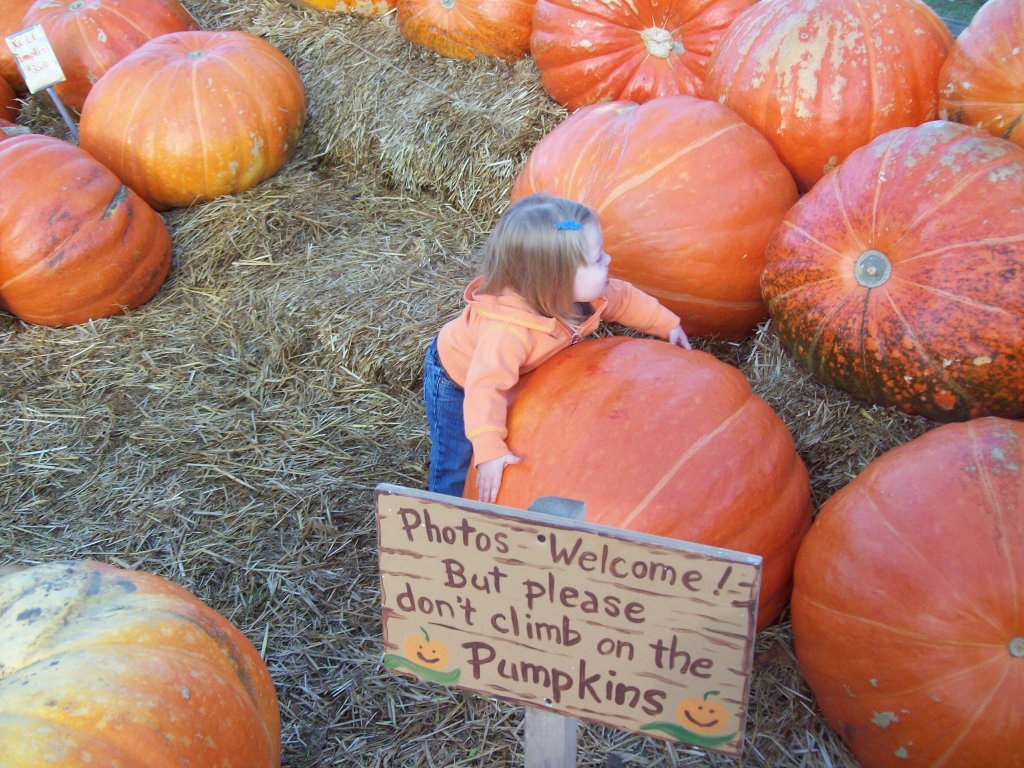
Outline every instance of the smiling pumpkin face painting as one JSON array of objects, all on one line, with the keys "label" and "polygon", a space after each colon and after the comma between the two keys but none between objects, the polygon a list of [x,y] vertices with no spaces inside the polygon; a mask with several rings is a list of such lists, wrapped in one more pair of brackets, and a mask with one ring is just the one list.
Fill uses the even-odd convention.
[{"label": "smiling pumpkin face painting", "polygon": [[450,656],[447,647],[440,642],[430,640],[429,635],[426,630],[421,627],[422,635],[411,635],[404,640],[403,649],[408,659],[428,669],[443,670],[448,664]]},{"label": "smiling pumpkin face painting", "polygon": [[692,697],[682,700],[676,709],[676,716],[680,724],[688,730],[694,733],[710,736],[721,733],[725,730],[729,720],[729,714],[725,707],[719,703],[708,700],[710,696],[717,695],[719,691],[708,691],[703,698]]}]

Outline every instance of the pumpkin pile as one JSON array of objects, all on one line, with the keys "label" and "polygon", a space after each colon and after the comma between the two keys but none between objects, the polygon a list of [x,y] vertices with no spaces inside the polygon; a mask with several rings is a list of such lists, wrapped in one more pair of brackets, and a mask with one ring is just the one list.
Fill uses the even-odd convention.
[{"label": "pumpkin pile", "polygon": [[[0,175],[11,200],[0,211],[0,305],[26,322],[62,326],[115,315],[149,301],[166,277],[170,264],[170,238],[156,210],[187,206],[222,195],[242,192],[275,174],[296,150],[306,117],[305,94],[298,71],[279,50],[264,40],[244,31],[201,31],[178,0],[143,0],[129,5],[115,0],[38,0],[27,8],[15,28],[41,25],[67,79],[53,88],[62,101],[81,113],[80,148],[45,139],[7,143],[0,164]],[[6,74],[0,82],[0,127],[15,121],[17,102]]]}]

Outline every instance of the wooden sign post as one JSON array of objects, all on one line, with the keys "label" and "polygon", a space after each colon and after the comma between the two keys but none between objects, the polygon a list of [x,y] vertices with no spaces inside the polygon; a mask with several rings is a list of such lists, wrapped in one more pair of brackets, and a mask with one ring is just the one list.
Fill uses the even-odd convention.
[{"label": "wooden sign post", "polygon": [[5,41],[12,54],[23,79],[30,93],[34,94],[45,89],[68,127],[76,144],[79,138],[77,128],[63,103],[54,90],[52,86],[66,79],[58,60],[41,25],[35,24],[6,37]]},{"label": "wooden sign post", "polygon": [[377,487],[376,500],[385,666],[399,673],[495,697],[571,718],[582,719],[667,740],[680,741],[739,756],[742,748],[760,581],[761,557],[547,515],[497,506],[384,484]]}]

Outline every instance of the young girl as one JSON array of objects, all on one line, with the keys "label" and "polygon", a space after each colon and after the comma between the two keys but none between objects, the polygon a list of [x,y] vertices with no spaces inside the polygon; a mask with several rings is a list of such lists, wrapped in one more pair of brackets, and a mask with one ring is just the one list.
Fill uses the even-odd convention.
[{"label": "young girl", "polygon": [[460,316],[446,324],[429,346],[426,356],[423,392],[432,443],[428,487],[432,491],[461,497],[471,458],[475,456],[480,501],[495,502],[505,466],[521,461],[506,445],[507,394],[521,376],[596,330],[601,320],[615,321],[663,339],[686,349],[692,348],[677,316],[631,284],[608,277],[609,255],[603,251],[603,233],[594,210],[580,203],[536,193],[516,202],[505,211],[483,248],[479,275],[465,290],[466,307]]}]

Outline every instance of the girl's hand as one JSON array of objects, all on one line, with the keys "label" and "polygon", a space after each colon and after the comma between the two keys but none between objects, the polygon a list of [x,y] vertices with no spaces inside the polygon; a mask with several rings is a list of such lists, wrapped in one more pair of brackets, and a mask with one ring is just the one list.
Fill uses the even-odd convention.
[{"label": "girl's hand", "polygon": [[681,325],[679,325],[670,331],[668,338],[669,342],[688,350],[693,350],[686,334]]},{"label": "girl's hand", "polygon": [[503,471],[506,465],[519,463],[522,459],[511,454],[507,454],[501,457],[481,463],[477,467],[476,483],[478,490],[478,499],[483,502],[492,503],[496,500],[501,483]]}]

